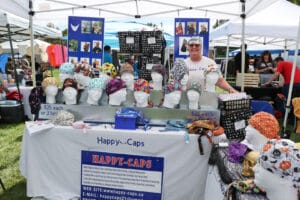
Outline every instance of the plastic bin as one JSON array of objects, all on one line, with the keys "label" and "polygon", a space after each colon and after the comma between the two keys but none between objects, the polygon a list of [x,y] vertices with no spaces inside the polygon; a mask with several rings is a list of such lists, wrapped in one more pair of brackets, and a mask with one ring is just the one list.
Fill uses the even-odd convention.
[{"label": "plastic bin", "polygon": [[115,117],[115,129],[120,129],[135,130],[136,128],[136,123],[137,119],[136,115],[128,115],[120,114],[116,114]]},{"label": "plastic bin", "polygon": [[12,100],[7,100],[3,101],[0,101],[0,123],[19,123],[24,121],[25,120],[24,113],[24,109],[23,104],[21,105],[18,101]]}]

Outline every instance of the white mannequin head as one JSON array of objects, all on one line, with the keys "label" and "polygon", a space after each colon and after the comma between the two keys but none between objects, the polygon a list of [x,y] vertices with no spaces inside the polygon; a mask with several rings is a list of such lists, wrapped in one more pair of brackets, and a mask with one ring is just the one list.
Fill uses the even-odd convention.
[{"label": "white mannequin head", "polygon": [[46,99],[46,103],[52,104],[56,103],[56,99],[55,98],[58,92],[58,87],[55,85],[50,85],[45,88]]},{"label": "white mannequin head", "polygon": [[198,91],[191,89],[192,90],[188,90],[187,93],[188,103],[189,109],[198,109],[199,107],[199,103],[200,93]]},{"label": "white mannequin head", "polygon": [[91,79],[89,76],[86,76],[82,73],[75,73],[75,76],[74,76],[77,81],[80,88],[86,88],[88,85]]},{"label": "white mannequin head", "polygon": [[136,107],[147,107],[148,105],[149,94],[145,92],[140,91],[136,91],[134,92],[134,96],[136,103]]},{"label": "white mannequin head", "polygon": [[163,81],[163,77],[162,74],[161,74],[157,72],[153,71],[152,73],[151,71],[152,86],[153,90],[162,90]]},{"label": "white mannequin head", "polygon": [[188,82],[189,76],[188,74],[184,74],[183,78],[181,79],[180,83],[183,89],[187,89],[186,88]]},{"label": "white mannequin head", "polygon": [[253,150],[260,151],[265,143],[270,139],[267,138],[257,130],[250,125],[248,125],[245,130],[246,132],[245,139],[241,142],[246,145],[247,145],[248,148]]},{"label": "white mannequin head", "polygon": [[123,88],[109,95],[109,105],[121,105],[125,100],[126,102],[126,97],[127,93],[126,88]]},{"label": "white mannequin head", "polygon": [[62,84],[67,78],[74,78],[74,75],[68,74],[64,74],[60,73],[59,75],[59,79]]},{"label": "white mannequin head", "polygon": [[87,103],[91,105],[98,105],[98,102],[102,95],[103,91],[103,90],[98,88],[94,88],[89,90],[88,89],[88,94]]},{"label": "white mannequin head", "polygon": [[166,94],[165,94],[164,98],[163,107],[168,108],[174,108],[179,104],[181,97],[181,91],[173,91],[173,92]]},{"label": "white mannequin head", "polygon": [[71,87],[66,87],[63,91],[63,95],[65,103],[66,104],[70,105],[73,104],[77,104],[77,96],[78,92],[75,88]]},{"label": "white mannequin head", "polygon": [[300,185],[300,151],[295,145],[293,141],[286,139],[271,139],[264,145],[259,157],[256,165],[253,169],[255,177],[255,181],[256,185],[260,187],[266,191],[267,197],[271,200],[279,200],[283,199],[296,200],[298,199],[297,194],[297,189]]},{"label": "white mannequin head", "polygon": [[215,92],[215,85],[220,77],[221,77],[221,73],[220,72],[217,68],[216,66],[212,66],[210,67],[206,70],[204,74],[205,74],[205,91],[211,92]]},{"label": "white mannequin head", "polygon": [[42,85],[44,91],[46,95],[46,103],[47,103],[51,104],[56,103],[56,99],[55,98],[58,92],[58,84],[57,80],[53,77],[48,77],[43,80]]},{"label": "white mannequin head", "polygon": [[127,89],[132,90],[134,89],[134,75],[131,73],[127,72],[123,72],[121,76],[121,79],[125,82]]}]

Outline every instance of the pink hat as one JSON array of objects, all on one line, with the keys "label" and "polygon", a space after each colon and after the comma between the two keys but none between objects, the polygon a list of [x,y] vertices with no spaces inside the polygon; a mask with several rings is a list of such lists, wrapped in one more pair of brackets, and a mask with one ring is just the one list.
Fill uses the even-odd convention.
[{"label": "pink hat", "polygon": [[106,87],[106,94],[109,95],[115,92],[116,92],[121,89],[126,88],[126,84],[122,79],[118,78],[114,78],[112,79],[111,79],[108,83]]},{"label": "pink hat", "polygon": [[149,84],[147,80],[140,78],[142,79],[139,79],[134,82],[134,91],[141,91],[149,94],[150,92],[150,88]]}]

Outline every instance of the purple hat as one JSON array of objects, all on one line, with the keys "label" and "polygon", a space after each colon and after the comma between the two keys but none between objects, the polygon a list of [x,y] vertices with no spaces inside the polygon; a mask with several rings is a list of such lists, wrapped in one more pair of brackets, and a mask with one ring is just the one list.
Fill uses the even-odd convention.
[{"label": "purple hat", "polygon": [[166,71],[165,67],[161,64],[154,64],[152,67],[152,68],[151,72],[155,72],[160,73],[163,77],[165,75]]},{"label": "purple hat", "polygon": [[122,79],[118,78],[114,78],[112,79],[111,79],[108,83],[106,87],[106,94],[109,95],[123,88],[126,88],[126,84]]},{"label": "purple hat", "polygon": [[233,142],[229,145],[227,153],[228,157],[228,160],[233,163],[242,163],[242,162],[247,150],[247,146],[241,143],[237,142]]},{"label": "purple hat", "polygon": [[170,79],[168,82],[167,86],[166,84],[165,92],[166,94],[176,91],[181,91],[181,86],[179,82],[174,79]]}]

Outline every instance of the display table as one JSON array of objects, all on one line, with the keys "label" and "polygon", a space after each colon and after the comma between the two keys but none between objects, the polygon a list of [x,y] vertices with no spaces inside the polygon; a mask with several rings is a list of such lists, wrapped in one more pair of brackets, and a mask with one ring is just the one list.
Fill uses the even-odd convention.
[{"label": "display table", "polygon": [[[204,150],[204,155],[200,155],[198,144],[198,135],[191,135],[188,144],[185,139],[185,131],[164,132],[158,131],[161,129],[153,127],[149,130],[145,131],[141,129],[135,130],[120,130],[112,129],[110,125],[103,125],[99,126],[92,126],[92,129],[87,129],[85,134],[82,129],[75,129],[71,127],[67,127],[57,126],[42,132],[29,135],[28,129],[24,130],[20,160],[20,170],[27,182],[27,196],[31,197],[42,196],[52,199],[57,199],[62,200],[80,196],[81,186],[81,150],[122,154],[158,157],[162,157],[164,160],[163,177],[161,191],[162,200],[177,200],[181,199],[196,200],[204,200],[205,187],[208,171],[208,161],[211,149],[211,145],[208,141],[206,137],[202,137],[202,142]],[[114,141],[117,143],[109,144],[104,141]]]}]

